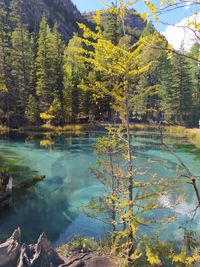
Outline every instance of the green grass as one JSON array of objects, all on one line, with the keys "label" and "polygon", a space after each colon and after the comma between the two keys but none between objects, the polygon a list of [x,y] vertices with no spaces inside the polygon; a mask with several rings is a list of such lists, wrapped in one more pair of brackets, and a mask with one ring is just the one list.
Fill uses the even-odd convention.
[{"label": "green grass", "polygon": [[[45,125],[41,126],[25,127],[20,128],[20,131],[27,132],[42,132],[40,133],[47,132],[61,133],[74,132],[93,131],[103,131],[110,125],[107,123],[97,123],[95,124],[71,124],[63,126],[64,127],[59,126],[55,126]],[[157,128],[157,126],[155,125],[134,123],[130,125],[131,130],[139,131],[152,130],[156,130]]]},{"label": "green grass", "polygon": [[196,146],[196,147],[200,148],[200,129],[194,128],[187,128],[183,126],[165,126],[164,129],[164,131],[169,133],[178,135],[179,136],[186,136],[190,142]]},{"label": "green grass", "polygon": [[165,132],[178,135],[181,136],[185,136],[186,134],[186,128],[184,126],[180,126],[176,125],[178,126],[164,126],[163,129]]},{"label": "green grass", "polygon": [[105,130],[106,124],[93,124],[95,125],[89,124],[74,124],[72,125],[66,125],[62,127],[60,126],[52,126],[46,125],[35,127],[26,127],[20,128],[20,131],[39,132],[56,132],[60,133],[71,132],[77,132],[95,130]]},{"label": "green grass", "polygon": [[187,136],[191,143],[195,144],[199,149],[200,147],[200,129],[186,129],[186,132]]}]

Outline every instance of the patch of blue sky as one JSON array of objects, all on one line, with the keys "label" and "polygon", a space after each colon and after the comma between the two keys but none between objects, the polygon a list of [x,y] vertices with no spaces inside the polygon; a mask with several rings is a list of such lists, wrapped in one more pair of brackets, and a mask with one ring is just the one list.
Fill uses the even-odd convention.
[{"label": "patch of blue sky", "polygon": [[[165,30],[169,23],[170,25],[175,24],[179,22],[183,19],[190,16],[192,12],[199,12],[199,5],[195,5],[191,4],[190,6],[186,7],[181,6],[180,8],[176,8],[176,9],[169,12],[165,11],[160,17],[161,23],[160,22],[158,23],[154,22],[154,24],[157,30],[161,31],[161,32]],[[105,8],[105,6],[102,2],[104,1],[98,0],[72,0],[73,2],[81,12],[87,12]],[[140,13],[148,12],[148,10],[146,6],[145,5],[143,0],[139,0],[136,4],[133,5],[133,9],[134,8]],[[116,1],[117,0],[106,0],[105,2],[109,4]],[[159,0],[155,0],[153,1],[158,7],[159,3]]]}]

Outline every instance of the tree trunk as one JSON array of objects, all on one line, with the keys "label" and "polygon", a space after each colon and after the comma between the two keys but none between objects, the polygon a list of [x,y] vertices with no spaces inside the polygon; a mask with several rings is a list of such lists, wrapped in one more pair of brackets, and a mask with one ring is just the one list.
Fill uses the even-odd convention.
[{"label": "tree trunk", "polygon": [[133,217],[134,217],[133,210],[133,174],[132,157],[131,138],[130,127],[129,102],[127,97],[126,99],[126,122],[127,138],[128,144],[127,148],[128,148],[127,154],[128,160],[127,158],[128,176],[128,195],[129,205],[128,209],[129,215],[129,232],[128,243],[129,247],[128,254],[128,258],[130,261],[130,258],[133,252],[133,241],[134,235],[132,227]]}]

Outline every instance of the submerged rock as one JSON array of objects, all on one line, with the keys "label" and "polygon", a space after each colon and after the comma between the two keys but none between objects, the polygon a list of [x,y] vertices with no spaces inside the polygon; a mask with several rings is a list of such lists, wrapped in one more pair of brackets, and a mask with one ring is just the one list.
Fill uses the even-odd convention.
[{"label": "submerged rock", "polygon": [[10,238],[2,244],[0,244],[0,267],[67,267],[65,266],[74,267],[116,267],[116,261],[108,257],[99,255],[93,252],[85,253],[73,253],[70,257],[66,258],[61,257],[56,251],[51,248],[50,242],[46,238],[45,234],[41,234],[36,244],[32,245],[28,245],[22,244],[21,239],[21,231],[18,227],[14,232]]}]

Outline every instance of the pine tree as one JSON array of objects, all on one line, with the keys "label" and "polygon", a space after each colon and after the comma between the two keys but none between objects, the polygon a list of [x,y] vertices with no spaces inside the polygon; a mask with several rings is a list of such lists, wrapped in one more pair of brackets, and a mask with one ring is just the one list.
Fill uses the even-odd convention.
[{"label": "pine tree", "polygon": [[38,42],[37,63],[36,61],[37,67],[37,81],[36,92],[40,100],[40,108],[41,110],[46,112],[53,101],[54,87],[53,89],[54,81],[55,77],[52,77],[52,70],[53,66],[52,61],[52,40],[53,38],[46,17],[43,17],[40,26]]},{"label": "pine tree", "polygon": [[[87,75],[86,69],[83,61],[79,60],[77,60],[76,53],[72,49],[74,46],[78,48],[82,48],[81,42],[77,41],[76,38],[72,38],[69,43],[65,51],[65,79],[64,77],[65,83],[65,91],[64,93],[65,97],[66,115],[68,119],[69,122],[76,122],[80,113],[84,108],[83,105],[81,108],[81,98],[83,101],[83,97],[82,99],[84,93],[82,91],[79,87],[82,81],[84,76]],[[89,104],[89,97],[87,100],[87,104]]]},{"label": "pine tree", "polygon": [[[196,60],[190,60],[189,63],[191,76],[192,78],[192,117],[191,115],[192,124],[196,126],[198,125],[198,123],[200,116],[200,69],[199,62]],[[195,43],[191,49],[191,50],[188,55],[195,59],[197,59],[199,56],[200,51],[200,47],[199,43]]]},{"label": "pine tree", "polygon": [[[63,67],[64,63],[64,44],[62,40],[62,38],[58,31],[58,26],[56,23],[53,30],[51,49],[52,72],[53,82],[54,82],[52,85],[54,101],[55,99],[57,103],[58,102],[62,109],[63,107],[63,101],[64,81],[64,71]],[[64,120],[64,116],[62,116],[62,112],[59,117],[60,122],[61,124]]]},{"label": "pine tree", "polygon": [[13,17],[12,20],[14,28],[11,35],[11,40],[12,48],[11,53],[12,67],[13,89],[15,93],[16,100],[16,104],[15,108],[18,115],[24,116],[25,108],[27,104],[29,93],[30,95],[30,82],[31,56],[32,51],[31,50],[30,36],[26,26],[22,20],[22,1],[13,1],[11,5],[12,11],[11,13]]},{"label": "pine tree", "polygon": [[24,15],[23,4],[23,0],[12,0],[10,6],[11,11],[10,14],[10,19],[12,24],[12,28],[14,28],[18,26],[18,27],[22,27],[24,24],[23,19]]},{"label": "pine tree", "polygon": [[[112,3],[112,6],[109,13],[105,15],[105,21],[103,22],[104,32],[104,37],[108,40],[109,40],[115,45],[117,45],[119,41],[120,37],[120,28],[119,17],[117,13],[115,12],[116,4]],[[113,6],[113,10],[112,8]]]},{"label": "pine tree", "polygon": [[36,98],[32,95],[29,95],[27,107],[26,108],[25,115],[31,125],[33,125],[37,122],[39,114],[38,110],[38,106]]},{"label": "pine tree", "polygon": [[172,101],[171,102],[171,107],[173,108],[174,114],[173,116],[174,118],[175,123],[183,125],[183,124],[187,123],[189,118],[190,118],[191,113],[192,99],[192,87],[190,71],[189,65],[187,60],[184,56],[176,55],[172,58],[172,78],[171,93],[170,91]]},{"label": "pine tree", "polygon": [[173,116],[174,118],[173,100],[174,98],[172,89],[173,81],[172,76],[172,72],[173,66],[171,60],[165,60],[162,65],[161,70],[161,72],[159,78],[159,82],[161,86],[159,93],[161,98],[161,108],[163,111],[165,116],[165,120],[167,123],[171,123],[174,122]]},{"label": "pine tree", "polygon": [[[148,38],[148,36],[157,35],[158,38],[154,38],[143,50],[142,54],[142,60],[145,62],[151,62],[151,66],[149,70],[146,75],[142,75],[139,79],[138,85],[138,89],[143,98],[138,99],[137,103],[135,103],[137,115],[141,115],[142,121],[156,121],[158,112],[161,108],[161,97],[160,86],[159,82],[161,75],[161,71],[166,60],[167,56],[166,50],[161,48],[167,48],[167,41],[153,29],[151,23],[148,23],[146,27],[143,32],[142,37],[144,38]],[[143,92],[149,92],[150,89],[152,93],[147,93],[147,97]]]},{"label": "pine tree", "polygon": [[31,51],[30,58],[30,94],[36,96],[36,92],[37,78],[36,74],[37,68],[36,60],[37,58],[37,35],[34,33],[31,34],[30,45],[30,53]]},{"label": "pine tree", "polygon": [[3,111],[0,113],[4,114],[4,118],[7,118],[7,123],[9,126],[9,114],[10,106],[9,108],[10,100],[9,98],[10,94],[11,85],[10,58],[10,33],[9,20],[8,13],[4,0],[0,1],[0,109]]},{"label": "pine tree", "polygon": [[58,31],[58,24],[55,24],[53,31],[52,40],[52,45],[51,49],[52,51],[51,55],[52,59],[52,65],[54,81],[54,97],[57,97],[62,103],[63,93],[63,76],[64,70],[63,72],[64,56],[64,44],[62,40],[62,38]]},{"label": "pine tree", "polygon": [[24,28],[19,28],[17,27],[12,33],[11,39],[12,47],[11,55],[12,61],[12,70],[13,84],[16,96],[17,96],[16,103],[16,108],[19,113],[23,115],[25,110],[25,107],[27,103],[28,96],[30,92],[30,67],[32,62],[31,61],[31,55],[30,40],[28,31]]},{"label": "pine tree", "polygon": [[147,24],[143,30],[142,35],[143,36],[147,36],[153,34],[155,32],[155,28],[154,27],[150,21],[148,21]]}]

